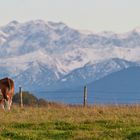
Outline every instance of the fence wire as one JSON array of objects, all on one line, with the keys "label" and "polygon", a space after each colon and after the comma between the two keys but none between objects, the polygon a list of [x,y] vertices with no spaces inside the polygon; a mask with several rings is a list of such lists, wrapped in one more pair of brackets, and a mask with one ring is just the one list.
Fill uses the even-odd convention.
[{"label": "fence wire", "polygon": [[[87,92],[87,101],[86,99],[87,104],[111,104],[109,103],[118,104],[131,104],[140,103],[140,91],[115,91],[107,90],[109,91],[101,90],[92,90]],[[69,104],[83,104],[84,98],[84,91],[80,90],[68,90],[50,91],[41,90],[39,91],[30,91],[28,92],[32,93],[39,98],[43,98],[47,100],[48,101],[59,102]]]}]

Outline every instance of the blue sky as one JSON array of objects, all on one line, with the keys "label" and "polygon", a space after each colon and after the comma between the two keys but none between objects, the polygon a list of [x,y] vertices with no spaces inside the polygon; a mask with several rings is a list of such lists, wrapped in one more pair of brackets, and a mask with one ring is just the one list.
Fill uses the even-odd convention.
[{"label": "blue sky", "polygon": [[13,20],[16,20],[20,22],[25,22],[31,20],[37,19],[41,19],[47,21],[51,21],[58,22],[60,21],[65,23],[72,27],[77,29],[90,30],[97,32],[105,30],[113,31],[118,32],[126,32],[133,29],[134,28],[140,26],[140,0],[0,0],[0,25],[4,25]]}]

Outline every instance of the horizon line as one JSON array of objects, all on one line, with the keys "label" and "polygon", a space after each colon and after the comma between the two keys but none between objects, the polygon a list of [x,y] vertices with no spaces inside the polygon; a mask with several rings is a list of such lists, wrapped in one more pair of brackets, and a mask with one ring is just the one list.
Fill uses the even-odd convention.
[{"label": "horizon line", "polygon": [[134,30],[138,30],[136,29],[140,30],[140,26],[137,26],[130,29],[126,31],[119,31],[106,29],[104,30],[96,30],[85,28],[87,29],[83,28],[78,28],[74,27],[68,23],[61,21],[55,21],[40,19],[32,19],[24,21],[14,20],[15,19],[11,20],[10,21],[5,23],[6,24],[0,24],[0,28],[5,26],[13,22],[16,22],[20,24],[24,24],[29,22],[40,21],[47,23],[49,22],[56,23],[61,23],[69,27],[70,28],[77,30],[82,33],[87,34],[97,34],[104,33],[108,33],[119,34],[117,35],[121,34],[125,34],[130,32]]}]

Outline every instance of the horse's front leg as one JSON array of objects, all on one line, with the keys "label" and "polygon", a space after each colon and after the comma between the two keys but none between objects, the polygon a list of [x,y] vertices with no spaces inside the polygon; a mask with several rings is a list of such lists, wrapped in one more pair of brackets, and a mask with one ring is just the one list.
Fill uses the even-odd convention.
[{"label": "horse's front leg", "polygon": [[0,101],[0,104],[3,110],[5,110],[5,103],[4,99]]}]

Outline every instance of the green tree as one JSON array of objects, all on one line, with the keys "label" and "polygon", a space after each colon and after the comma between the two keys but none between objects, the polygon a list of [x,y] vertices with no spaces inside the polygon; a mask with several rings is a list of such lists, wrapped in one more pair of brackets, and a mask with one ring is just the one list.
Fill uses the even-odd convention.
[{"label": "green tree", "polygon": [[[27,91],[23,91],[22,93],[23,97],[23,104],[29,106],[37,106],[38,104],[38,98],[36,97],[31,93]],[[18,93],[16,93],[13,98],[13,103],[20,104],[20,94]]]}]

